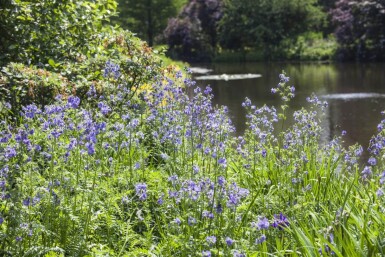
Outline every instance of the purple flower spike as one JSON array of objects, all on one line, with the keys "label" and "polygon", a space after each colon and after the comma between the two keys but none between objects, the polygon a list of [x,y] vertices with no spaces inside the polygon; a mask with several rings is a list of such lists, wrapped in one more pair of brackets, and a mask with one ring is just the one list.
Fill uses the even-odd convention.
[{"label": "purple flower spike", "polygon": [[268,219],[266,217],[262,217],[264,218],[261,218],[258,220],[257,227],[259,230],[266,229],[268,229],[270,224],[269,223]]},{"label": "purple flower spike", "polygon": [[290,224],[286,216],[281,213],[278,215],[274,215],[274,223],[273,221],[272,226],[275,228],[279,228],[281,230],[285,227],[289,225]]},{"label": "purple flower spike", "polygon": [[135,185],[136,194],[139,198],[139,200],[143,201],[147,199],[147,185],[144,183],[139,183]]}]

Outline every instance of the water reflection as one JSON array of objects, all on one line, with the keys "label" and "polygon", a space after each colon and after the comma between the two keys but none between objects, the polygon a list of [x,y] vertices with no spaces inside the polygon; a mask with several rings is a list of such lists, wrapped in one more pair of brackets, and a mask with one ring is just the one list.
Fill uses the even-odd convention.
[{"label": "water reflection", "polygon": [[270,89],[278,83],[278,75],[284,70],[290,78],[290,83],[296,87],[296,96],[290,106],[290,112],[308,106],[305,98],[314,93],[319,96],[326,96],[329,106],[323,119],[324,138],[328,140],[343,130],[347,131],[345,138],[347,146],[357,142],[366,148],[372,135],[376,133],[376,127],[382,118],[380,112],[385,109],[385,64],[372,63],[368,64],[349,63],[331,64],[323,64],[303,63],[299,64],[287,63],[227,63],[225,64],[212,64],[202,65],[202,67],[213,70],[210,74],[262,74],[261,78],[244,80],[211,80],[197,81],[200,86],[212,85],[214,96],[214,104],[225,105],[229,107],[231,117],[239,133],[244,130],[245,122],[245,113],[241,106],[246,96],[250,98],[255,105],[260,106],[264,104],[273,105],[277,107],[280,105],[279,97],[271,94]]}]

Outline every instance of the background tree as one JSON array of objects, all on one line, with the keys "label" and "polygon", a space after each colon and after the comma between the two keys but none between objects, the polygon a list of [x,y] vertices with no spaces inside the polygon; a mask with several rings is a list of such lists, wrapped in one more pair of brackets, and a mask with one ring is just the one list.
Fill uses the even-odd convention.
[{"label": "background tree", "polygon": [[218,39],[218,23],[222,17],[223,9],[223,5],[221,0],[190,0],[178,17],[179,18],[170,19],[167,27],[164,33],[169,47],[169,53],[175,57],[191,61],[198,61],[209,60],[216,47]]},{"label": "background tree", "polygon": [[362,1],[358,0],[341,0],[336,3],[336,8],[332,10],[332,18],[336,25],[335,33],[340,46],[339,58],[346,60],[356,59],[359,60],[385,60],[385,1],[381,0]]},{"label": "background tree", "polygon": [[256,0],[252,1],[246,0],[225,0],[224,15],[220,23],[220,42],[222,47],[230,49],[241,49],[247,47],[261,47],[265,49],[265,58],[270,58],[272,52],[277,50],[282,40],[289,38],[295,39],[299,34],[322,27],[322,25],[325,15],[322,11],[316,0]]},{"label": "background tree", "polygon": [[165,29],[169,18],[175,17],[180,9],[187,0],[118,0],[119,16],[112,20],[116,23],[120,24],[123,28],[128,29],[137,34],[142,39],[147,41],[150,46],[153,46],[157,38],[162,35],[163,30]]}]

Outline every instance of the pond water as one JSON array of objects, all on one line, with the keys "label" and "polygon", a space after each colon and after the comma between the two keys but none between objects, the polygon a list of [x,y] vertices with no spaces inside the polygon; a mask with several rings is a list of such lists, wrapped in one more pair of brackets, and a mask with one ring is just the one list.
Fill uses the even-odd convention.
[{"label": "pond water", "polygon": [[[307,107],[306,97],[314,93],[322,100],[326,100],[329,104],[322,119],[323,139],[327,141],[337,134],[341,134],[342,129],[348,132],[344,137],[345,145],[359,143],[366,149],[371,136],[377,132],[377,125],[383,117],[380,112],[385,110],[385,63],[336,63],[330,64],[308,63],[218,63],[216,64],[199,64],[199,67],[207,69],[206,78],[197,80],[198,86],[212,85],[214,97],[214,104],[228,106],[232,120],[239,134],[245,129],[245,113],[241,105],[246,97],[250,98],[254,105],[261,106],[265,104],[273,105],[278,109],[281,103],[279,97],[270,93],[271,88],[276,86],[279,81],[278,76],[284,70],[290,78],[289,84],[296,87],[296,95],[290,104],[290,111],[298,110],[303,106]],[[246,74],[251,78],[241,79],[217,79],[207,77],[207,75],[217,75],[224,77],[238,77],[234,74]],[[197,78],[203,74],[192,74]],[[250,76],[250,74],[255,74],[261,76]]]}]

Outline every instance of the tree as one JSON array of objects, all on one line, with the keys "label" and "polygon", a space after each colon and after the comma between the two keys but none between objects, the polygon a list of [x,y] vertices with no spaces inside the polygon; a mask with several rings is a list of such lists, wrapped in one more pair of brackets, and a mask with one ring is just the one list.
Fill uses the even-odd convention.
[{"label": "tree", "polygon": [[355,0],[341,0],[336,3],[336,7],[332,11],[332,18],[336,26],[335,32],[337,39],[341,46],[339,56],[342,59],[373,60],[385,60],[385,2],[382,0],[370,0],[365,1]]},{"label": "tree", "polygon": [[114,21],[122,26],[123,28],[128,29],[137,34],[142,39],[147,41],[150,46],[152,46],[156,40],[156,38],[160,36],[167,25],[168,18],[175,17],[177,14],[181,5],[186,1],[182,0],[118,0],[119,16]]},{"label": "tree", "polygon": [[225,2],[223,19],[220,23],[220,43],[222,47],[232,49],[242,49],[246,47],[261,47],[265,49],[265,57],[269,58],[272,53],[282,40],[289,38],[294,38],[304,32],[321,27],[325,16],[316,0],[256,0],[252,1],[246,0],[226,0]]},{"label": "tree", "polygon": [[93,49],[94,41],[98,38],[96,31],[100,32],[103,26],[115,12],[116,6],[115,0],[95,0],[91,1],[81,0],[68,0],[58,1],[54,0],[32,1],[14,1],[6,0],[0,2],[0,32],[2,36],[0,38],[0,66],[12,61],[30,64],[45,63],[50,59],[61,61],[70,59],[73,60],[80,56],[95,53],[98,49]]},{"label": "tree", "polygon": [[218,37],[217,33],[218,29],[218,23],[222,17],[223,9],[223,5],[221,0],[190,0],[178,17],[169,20],[168,25],[164,33],[169,47],[169,53],[176,55],[176,57],[186,60],[195,61],[209,60],[216,47],[218,41]]}]

